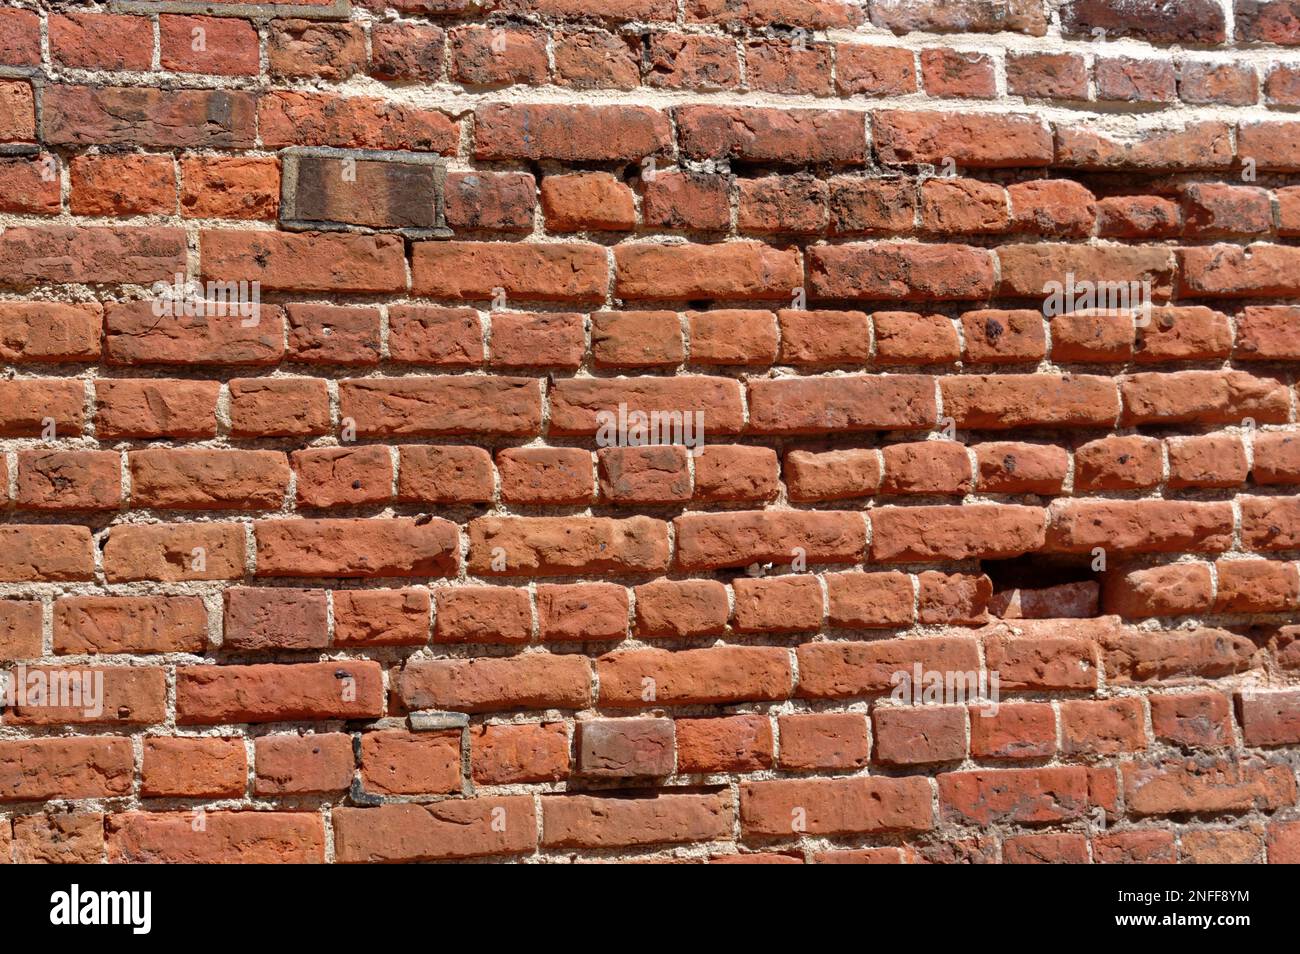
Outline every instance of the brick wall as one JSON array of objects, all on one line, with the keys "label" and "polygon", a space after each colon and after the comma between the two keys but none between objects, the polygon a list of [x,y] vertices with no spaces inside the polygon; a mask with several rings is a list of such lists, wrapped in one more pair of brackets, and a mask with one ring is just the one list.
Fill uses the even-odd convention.
[{"label": "brick wall", "polygon": [[[1300,445],[1295,388],[1300,328],[1300,1],[1277,0],[298,0],[282,4],[122,0],[97,5],[6,0],[0,14],[0,657],[12,675],[0,735],[0,855],[18,861],[406,861],[451,859],[838,862],[1300,861],[1296,768],[1300,747]],[[997,707],[958,693],[952,674],[972,673],[997,689]],[[684,428],[638,445],[638,412]],[[948,682],[933,696],[900,692],[915,674]]]}]

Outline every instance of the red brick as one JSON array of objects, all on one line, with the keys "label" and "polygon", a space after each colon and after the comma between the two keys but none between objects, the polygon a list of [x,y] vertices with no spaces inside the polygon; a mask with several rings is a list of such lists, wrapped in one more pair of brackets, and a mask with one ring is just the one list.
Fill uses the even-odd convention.
[{"label": "red brick", "polygon": [[542,845],[552,848],[605,848],[681,842],[698,843],[724,840],[730,836],[733,823],[730,794],[723,792],[702,794],[661,792],[645,797],[602,797],[586,795],[556,795],[543,797],[541,802],[543,814]]},{"label": "red brick", "polygon": [[[702,419],[707,434],[732,434],[742,430],[743,416],[740,383],[733,378],[696,375],[680,375],[672,378],[647,376],[594,379],[561,379],[550,390],[550,434],[609,434],[623,420],[629,437],[658,428],[661,437],[683,441],[688,437],[698,439],[697,421]],[[620,417],[620,405],[626,405],[626,414]]]},{"label": "red brick", "polygon": [[380,340],[380,318],[378,310],[374,308],[290,304],[287,309],[288,327],[288,360],[301,363],[356,366],[377,364],[379,360]]},{"label": "red brick", "polygon": [[[684,447],[653,445],[641,447],[603,447],[597,452],[601,497],[609,502],[622,505],[668,503],[691,499],[691,479],[689,467],[689,453]],[[588,460],[587,467],[588,476],[590,468]]]},{"label": "red brick", "polygon": [[313,20],[273,20],[269,25],[267,50],[269,73],[277,78],[316,77],[337,81],[344,80],[364,70],[366,55],[365,36],[359,23],[321,23]]},{"label": "red brick", "polygon": [[43,94],[42,141],[59,145],[113,145],[155,147],[165,149],[188,148],[245,149],[254,147],[255,99],[250,92],[230,90],[165,90],[139,87],[52,85]]},{"label": "red brick", "polygon": [[1001,559],[1039,550],[1044,544],[1044,513],[1041,508],[1012,505],[966,505],[962,506],[888,507],[872,511],[872,559],[881,562],[908,562],[974,558]]},{"label": "red brick", "polygon": [[1084,100],[1088,99],[1088,73],[1084,56],[1072,53],[1008,53],[1006,65],[1008,93],[1030,98]]},{"label": "red brick", "polygon": [[1203,748],[1215,748],[1227,746],[1232,742],[1231,706],[1228,697],[1216,692],[1195,692],[1186,694],[1154,695],[1149,697],[1152,729],[1156,739],[1184,747]]},{"label": "red brick", "polygon": [[456,525],[440,518],[405,518],[375,519],[342,519],[265,520],[255,523],[257,574],[261,576],[326,576],[343,577],[418,576],[422,577],[454,574],[459,566],[459,545]]},{"label": "red brick", "polygon": [[220,811],[205,812],[203,830],[196,830],[192,811],[150,813],[136,812],[108,816],[105,822],[109,862],[210,864],[217,863],[323,863],[325,849],[322,815],[310,812]]},{"label": "red brick", "polygon": [[1042,179],[1010,185],[1007,190],[1013,225],[1017,230],[1037,233],[1047,236],[1086,236],[1091,234],[1097,214],[1097,206],[1090,191],[1072,180],[1060,179]]},{"label": "red brick", "polygon": [[221,231],[205,230],[199,233],[203,275],[216,281],[259,281],[263,289],[280,289],[309,292],[340,291],[362,292],[399,291],[406,288],[404,253],[401,237],[390,235],[358,235],[327,233],[293,233],[254,231]]},{"label": "red brick", "polygon": [[773,647],[749,646],[718,646],[673,652],[656,649],[619,650],[600,657],[596,662],[602,707],[637,708],[661,705],[700,705],[786,699],[790,694],[792,671],[787,651]]},{"label": "red brick", "polygon": [[531,378],[505,377],[432,376],[377,379],[356,379],[339,382],[340,417],[354,420],[357,436],[425,436],[467,434],[521,435],[537,433],[541,419],[541,396],[537,380]]},{"label": "red brick", "polygon": [[844,110],[778,109],[691,105],[676,108],[680,148],[687,157],[698,160],[725,159],[748,162],[796,164],[819,163],[863,164],[867,156],[865,128],[862,114]]},{"label": "red brick", "polygon": [[103,552],[105,578],[110,582],[128,582],[142,580],[172,581],[195,580],[236,579],[244,577],[245,532],[241,525],[230,523],[117,525],[110,530]]},{"label": "red brick", "polygon": [[1068,821],[1086,817],[1090,803],[1086,770],[1080,767],[1056,767],[1052,768],[981,770],[946,773],[938,776],[940,814],[946,821],[984,826],[996,823],[1012,823],[1027,824]]},{"label": "red brick", "polygon": [[683,569],[693,570],[746,565],[758,562],[786,563],[800,556],[812,563],[859,562],[865,547],[865,528],[859,515],[851,512],[797,512],[760,511],[710,514],[689,514],[674,519],[677,538],[677,563]]},{"label": "red brick", "polygon": [[1009,442],[986,442],[974,446],[978,471],[978,485],[981,490],[990,492],[1055,494],[1061,490],[1069,464],[1069,454],[1062,448],[1050,445]]},{"label": "red brick", "polygon": [[1216,612],[1235,613],[1284,612],[1293,608],[1300,597],[1300,577],[1295,564],[1258,560],[1219,560],[1217,564],[1218,586],[1214,608]]},{"label": "red brick", "polygon": [[470,308],[438,308],[426,306],[390,306],[389,311],[389,356],[394,362],[433,366],[470,366],[482,363],[485,357],[482,324],[476,311]]},{"label": "red brick", "polygon": [[581,32],[565,33],[552,33],[554,46],[554,80],[558,85],[581,89],[610,89],[630,90],[640,85],[640,43],[632,37],[601,32]]},{"label": "red brick", "polygon": [[721,582],[710,580],[675,581],[662,579],[634,588],[637,635],[652,637],[674,637],[716,635],[723,633],[729,614],[727,591]]},{"label": "red brick", "polygon": [[364,733],[361,737],[361,764],[362,782],[368,792],[384,795],[440,794],[461,791],[460,731],[415,734],[399,730]]},{"label": "red brick", "polygon": [[592,172],[546,177],[541,186],[541,200],[548,226],[551,230],[563,232],[591,230],[629,230],[636,226],[636,211],[632,190],[609,173]]},{"label": "red brick", "polygon": [[869,757],[869,747],[866,718],[860,713],[806,713],[781,716],[778,721],[780,736],[779,767],[789,771],[841,770],[857,769],[866,765]]},{"label": "red brick", "polygon": [[337,590],[333,592],[334,644],[338,646],[367,645],[422,645],[428,641],[431,600],[428,590],[415,588],[384,590]]},{"label": "red brick", "polygon": [[988,99],[997,97],[996,79],[993,61],[988,54],[940,48],[923,49],[920,54],[920,61],[923,88],[928,95],[936,97],[954,97]]},{"label": "red brick", "polygon": [[749,836],[780,837],[851,835],[890,831],[913,832],[929,830],[934,824],[929,783],[921,778],[856,777],[837,779],[780,780],[744,782],[740,790],[741,831]]},{"label": "red brick", "polygon": [[737,579],[733,584],[735,599],[733,626],[737,632],[784,632],[815,631],[820,628],[823,617],[823,601],[821,588],[816,579],[804,576],[789,576],[766,579]]},{"label": "red brick", "polygon": [[1003,864],[1087,864],[1089,859],[1087,838],[1081,833],[1045,833],[1033,835],[1023,835],[1006,838],[1003,843]]},{"label": "red brick", "polygon": [[83,408],[86,402],[86,389],[81,381],[58,378],[9,378],[0,382],[0,435],[7,437],[74,437],[81,432],[83,423]]},{"label": "red brick", "polygon": [[300,506],[327,507],[387,501],[391,497],[392,462],[388,448],[380,446],[366,446],[354,448],[317,448],[292,452],[290,456],[296,482],[296,497]]},{"label": "red brick", "polygon": [[717,174],[687,171],[655,172],[653,176],[643,175],[643,189],[642,212],[645,225],[670,229],[686,229],[706,231],[719,231],[728,229],[731,219],[728,177]]},{"label": "red brick", "polygon": [[1169,374],[1143,373],[1129,375],[1120,380],[1120,390],[1124,405],[1123,424],[1163,423],[1167,424],[1188,422],[1238,424],[1248,417],[1259,423],[1284,423],[1288,416],[1288,397],[1286,388],[1276,378],[1258,377],[1242,371],[1183,371]]},{"label": "red brick", "polygon": [[40,602],[33,600],[0,600],[0,658],[6,661],[27,658],[37,658],[43,655],[43,608]]},{"label": "red brick", "polygon": [[973,705],[969,713],[971,754],[977,758],[1011,760],[1049,758],[1055,753],[1057,736],[1055,713],[1050,705],[1041,703],[1002,703],[993,710]]},{"label": "red brick", "polygon": [[754,90],[795,95],[825,96],[831,93],[831,49],[830,44],[807,42],[798,45],[782,39],[772,40],[759,39],[746,41],[744,53],[749,87]]},{"label": "red brick", "polygon": [[671,128],[666,114],[647,107],[544,104],[502,104],[481,106],[475,113],[475,157],[480,160],[501,159],[551,159],[569,162],[623,160],[636,161],[667,152],[671,144]]},{"label": "red brick", "polygon": [[15,504],[21,509],[56,511],[61,510],[117,510],[121,505],[121,456],[115,451],[77,451],[35,450],[19,452]]},{"label": "red brick", "polygon": [[40,64],[41,58],[40,23],[39,14],[33,10],[10,8],[0,12],[0,23],[3,27],[4,40],[0,42],[0,62],[7,66],[36,66]]},{"label": "red brick", "polygon": [[131,793],[134,757],[130,738],[103,736],[91,738],[57,738],[7,739],[0,743],[0,801],[45,801],[53,799],[103,798],[127,796]]},{"label": "red brick", "polygon": [[34,99],[31,84],[19,81],[0,81],[0,117],[0,142],[31,141],[36,138],[36,124]]},{"label": "red brick", "polygon": [[1179,94],[1183,101],[1195,104],[1220,104],[1236,106],[1251,106],[1258,100],[1258,81],[1254,66],[1246,64],[1227,64],[1196,62],[1183,62],[1179,70]]},{"label": "red brick", "polygon": [[756,379],[750,381],[750,429],[756,433],[773,434],[821,433],[840,431],[883,430],[920,430],[933,426],[937,412],[932,379],[926,376],[901,374],[884,376],[815,377]]},{"label": "red brick", "polygon": [[1060,552],[1085,552],[1099,546],[1109,550],[1137,552],[1218,551],[1228,548],[1233,522],[1231,508],[1223,504],[1175,501],[1080,500],[1055,502],[1051,508],[1046,550]]},{"label": "red brick", "polygon": [[101,13],[78,12],[49,16],[49,40],[52,60],[60,65],[90,69],[127,70],[148,70],[152,59],[153,39],[149,18],[141,16],[123,16]]},{"label": "red brick", "polygon": [[1251,666],[1256,647],[1248,638],[1219,629],[1199,628],[1198,629],[1150,633],[1121,631],[1104,639],[1103,646],[1109,682],[1116,685],[1137,684],[1165,680],[1180,682],[1190,677],[1212,678],[1243,671]]},{"label": "red brick", "polygon": [[273,91],[262,95],[257,104],[258,127],[265,146],[274,148],[297,145],[323,145],[347,148],[430,151],[445,154],[454,152],[460,139],[459,126],[437,110],[409,107],[384,99],[356,96],[340,97],[329,93]]},{"label": "red brick", "polygon": [[1154,129],[1135,136],[1114,137],[1083,124],[1061,125],[1057,127],[1056,165],[1067,168],[1164,170],[1169,169],[1224,169],[1233,162],[1230,126],[1222,121],[1190,122],[1172,130]]},{"label": "red brick", "polygon": [[1093,859],[1097,864],[1139,864],[1174,863],[1174,842],[1172,833],[1160,831],[1136,830],[1095,836],[1092,841]]},{"label": "red brick", "polygon": [[985,298],[993,292],[993,258],[987,250],[961,245],[925,245],[883,242],[857,245],[815,246],[809,254],[810,295],[815,298],[916,301],[921,300],[959,300]]},{"label": "red brick", "polygon": [[1125,762],[1121,765],[1128,811],[1139,816],[1174,814],[1185,812],[1223,812],[1246,811],[1255,808],[1268,810],[1293,803],[1296,795],[1295,779],[1290,769],[1254,756],[1229,760],[1203,756],[1160,763]]},{"label": "red brick", "polygon": [[327,433],[330,428],[329,396],[326,381],[310,378],[259,378],[233,380],[229,383],[231,434],[236,437],[312,436]]},{"label": "red brick", "polygon": [[260,306],[257,314],[248,318],[231,315],[175,316],[155,315],[153,303],[147,302],[110,303],[105,313],[105,346],[108,363],[125,365],[168,364],[191,365],[266,365],[276,363],[283,355],[283,312],[278,306]]},{"label": "red brick", "polygon": [[833,500],[867,496],[879,490],[882,477],[882,468],[880,454],[873,450],[856,449],[848,450],[817,452],[794,450],[787,453],[784,463],[784,472],[790,498],[797,501],[814,500]]},{"label": "red brick", "polygon": [[474,726],[470,731],[471,764],[474,781],[486,785],[558,781],[568,776],[570,765],[568,736],[563,722]]},{"label": "red brick", "polygon": [[1296,483],[1300,478],[1300,436],[1287,432],[1267,432],[1258,434],[1254,441],[1254,456],[1252,475],[1256,484],[1266,485]]},{"label": "red brick", "polygon": [[509,300],[564,301],[600,301],[606,296],[607,264],[604,251],[597,246],[587,244],[545,243],[510,245],[499,243],[453,241],[415,244],[412,255],[412,291],[418,294],[457,300],[491,300],[502,289]]},{"label": "red brick", "polygon": [[876,760],[887,764],[910,765],[962,760],[966,753],[966,712],[961,706],[878,706],[872,709]]},{"label": "red brick", "polygon": [[159,16],[160,63],[163,68],[174,72],[228,76],[256,76],[259,71],[259,38],[256,30],[250,22],[244,20],[203,16],[164,15]]},{"label": "red brick", "polygon": [[952,320],[942,315],[923,315],[911,312],[888,311],[874,313],[873,319],[876,343],[876,359],[881,365],[922,366],[954,363],[960,356],[960,345],[956,329]]},{"label": "red brick", "polygon": [[872,114],[873,137],[877,154],[884,164],[927,163],[942,164],[945,159],[951,159],[959,166],[982,167],[1027,166],[1046,166],[1054,159],[1051,134],[1042,121],[1033,116],[1018,114],[972,114],[887,110]]},{"label": "red brick", "polygon": [[178,724],[216,724],[236,722],[275,722],[304,720],[380,718],[384,711],[384,697],[380,665],[365,659],[360,661],[289,664],[189,666],[177,668],[176,701]]},{"label": "red brick", "polygon": [[833,625],[852,628],[890,628],[908,626],[913,620],[913,589],[911,579],[903,573],[892,571],[876,573],[829,573],[824,576],[829,608],[828,618]]},{"label": "red brick", "polygon": [[711,91],[730,89],[739,85],[740,75],[735,42],[725,37],[699,34],[686,34],[674,32],[654,32],[649,38],[647,85],[660,88]]},{"label": "red brick", "polygon": [[142,379],[111,378],[96,380],[96,435],[102,439],[135,438],[208,438],[216,436],[216,416],[220,382],[150,378]]},{"label": "red brick", "polygon": [[256,773],[253,790],[260,796],[323,794],[345,791],[351,786],[354,772],[354,759],[352,737],[341,733],[310,733],[305,735],[293,734],[276,734],[257,737],[254,741]]},{"label": "red brick", "polygon": [[425,445],[400,446],[398,500],[437,503],[461,503],[484,502],[491,500],[494,492],[494,478],[491,458],[486,450],[476,447]]},{"label": "red brick", "polygon": [[171,282],[175,274],[185,272],[185,240],[181,230],[169,228],[53,226],[33,227],[15,225],[8,227],[0,237],[0,284],[22,287],[51,283],[112,284],[129,283],[147,285],[161,281]]},{"label": "red brick", "polygon": [[1176,100],[1176,72],[1172,63],[1166,60],[1138,59],[1127,57],[1103,57],[1097,58],[1094,64],[1094,74],[1098,100],[1149,103],[1170,102]]},{"label": "red brick", "polygon": [[890,639],[871,642],[829,642],[804,644],[797,649],[799,680],[797,695],[802,698],[819,698],[828,699],[887,693],[897,685],[894,675],[897,671],[911,672],[914,665],[920,664],[923,670],[962,672],[978,672],[980,667],[976,643],[973,639],[956,637]]},{"label": "red brick", "polygon": [[772,726],[768,717],[756,714],[710,718],[685,718],[676,720],[677,766],[679,773],[697,774],[751,771],[772,766],[774,745]]},{"label": "red brick", "polygon": [[714,299],[718,300],[787,299],[795,288],[802,287],[802,271],[799,253],[796,249],[778,249],[748,240],[712,245],[664,245],[656,243],[635,243],[615,246],[616,294],[626,300]]},{"label": "red brick", "polygon": [[881,492],[888,494],[965,494],[972,485],[971,465],[965,446],[952,441],[922,441],[888,445],[882,449],[884,475]]},{"label": "red brick", "polygon": [[437,708],[471,712],[498,712],[511,709],[585,708],[592,702],[590,662],[584,656],[531,653],[512,657],[492,658],[423,660],[408,662],[397,677],[396,686],[403,701],[410,709]]},{"label": "red brick", "polygon": [[575,313],[530,313],[496,312],[491,317],[491,337],[490,362],[493,366],[506,368],[549,367],[575,370],[581,365],[585,350],[584,325],[583,315]]},{"label": "red brick", "polygon": [[675,766],[674,741],[674,726],[672,720],[659,718],[580,720],[576,722],[575,748],[577,755],[577,771],[588,777],[614,779],[663,777],[672,774]]},{"label": "red brick", "polygon": [[831,179],[829,185],[830,231],[837,235],[904,233],[911,231],[915,219],[917,206],[917,191],[914,183],[904,179],[883,179],[840,176]]},{"label": "red brick", "polygon": [[536,200],[535,183],[532,174],[512,172],[486,172],[477,171],[451,173],[447,175],[445,200],[448,225],[472,229],[515,231],[528,231],[532,230]]},{"label": "red brick", "polygon": [[231,509],[274,510],[282,507],[290,479],[290,470],[284,454],[273,451],[213,450],[193,449],[151,449],[129,452],[127,456],[131,475],[131,498],[133,506],[163,509]]},{"label": "red brick", "polygon": [[597,366],[620,367],[660,367],[678,365],[685,357],[681,324],[676,313],[669,311],[630,311],[626,312],[596,312],[591,315],[591,336],[592,356]]},{"label": "red brick", "polygon": [[1140,700],[1129,697],[1119,699],[1093,701],[1067,700],[1061,703],[1061,724],[1062,752],[1067,755],[1107,755],[1146,749],[1145,712]]},{"label": "red brick", "polygon": [[14,862],[21,864],[49,863],[54,864],[94,864],[102,861],[104,849],[104,827],[102,814],[49,814],[20,816],[14,819],[12,849]]},{"label": "red brick", "polygon": [[1103,580],[1103,604],[1107,613],[1116,613],[1126,618],[1189,615],[1207,611],[1212,603],[1212,584],[1209,567],[1202,563],[1178,563],[1145,569],[1127,570],[1120,569],[1106,574]]},{"label": "red brick", "polygon": [[0,212],[41,215],[57,215],[62,208],[61,181],[59,173],[59,160],[49,153],[31,158],[0,159]]},{"label": "red brick", "polygon": [[1010,222],[1006,192],[1000,185],[981,182],[973,179],[938,177],[926,179],[921,185],[921,227],[924,231],[947,235],[992,233],[1006,230]]},{"label": "red brick", "polygon": [[984,574],[946,574],[936,571],[924,571],[918,575],[918,607],[919,621],[923,624],[944,623],[958,625],[977,625],[986,622],[992,587],[991,581]]},{"label": "red brick", "polygon": [[627,636],[629,608],[628,596],[625,587],[608,583],[579,583],[575,584],[544,584],[537,587],[538,636],[543,642],[592,641],[621,640]]},{"label": "red brick", "polygon": [[393,23],[375,22],[371,31],[371,55],[370,74],[382,80],[412,80],[435,81],[441,77],[444,69],[444,31],[436,26],[409,22]]},{"label": "red brick", "polygon": [[328,600],[324,590],[238,587],[224,591],[223,646],[235,651],[251,652],[302,649],[324,649],[328,643]]},{"label": "red brick", "polygon": [[404,862],[456,859],[498,855],[505,856],[532,853],[537,843],[537,827],[532,798],[527,796],[502,796],[445,800],[428,805],[390,804],[367,808],[341,808],[333,814],[337,862],[345,863]]},{"label": "red brick", "polygon": [[207,643],[207,612],[201,599],[193,596],[118,597],[114,596],[75,596],[56,600],[53,620],[54,649],[56,654],[140,654],[178,652],[201,653]]},{"label": "red brick", "polygon": [[141,791],[143,796],[196,798],[243,797],[247,783],[247,759],[243,740],[236,737],[153,737],[144,739]]},{"label": "red brick", "polygon": [[1244,497],[1240,499],[1241,515],[1240,533],[1243,545],[1247,549],[1264,551],[1294,549],[1300,536],[1300,497]]},{"label": "red brick", "polygon": [[280,196],[280,169],[278,159],[241,156],[182,157],[181,164],[181,215],[192,218],[216,218],[246,220],[268,220],[277,217]]},{"label": "red brick", "polygon": [[1157,486],[1162,477],[1163,457],[1161,441],[1136,435],[1101,438],[1079,446],[1075,452],[1075,489],[1080,490],[1115,490]]}]

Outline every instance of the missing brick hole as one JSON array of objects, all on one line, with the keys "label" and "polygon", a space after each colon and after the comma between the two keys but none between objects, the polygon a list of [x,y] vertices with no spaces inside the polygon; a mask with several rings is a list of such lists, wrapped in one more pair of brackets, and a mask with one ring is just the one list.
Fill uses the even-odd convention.
[{"label": "missing brick hole", "polygon": [[1093,618],[1100,615],[1100,579],[1092,569],[1090,558],[1086,555],[1047,557],[1039,555],[1028,555],[1011,559],[982,561],[981,568],[991,581],[993,594],[988,608],[992,615],[1005,619]]}]

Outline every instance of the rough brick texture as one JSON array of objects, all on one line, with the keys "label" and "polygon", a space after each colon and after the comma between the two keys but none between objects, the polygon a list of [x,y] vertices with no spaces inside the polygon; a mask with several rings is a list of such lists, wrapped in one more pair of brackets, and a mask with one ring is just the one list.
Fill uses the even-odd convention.
[{"label": "rough brick texture", "polygon": [[559,0],[101,4],[0,0],[0,666],[28,680],[6,705],[0,749],[0,861],[690,861],[1103,863],[1299,859],[1300,669],[1300,295],[1300,5],[1282,0]]}]

